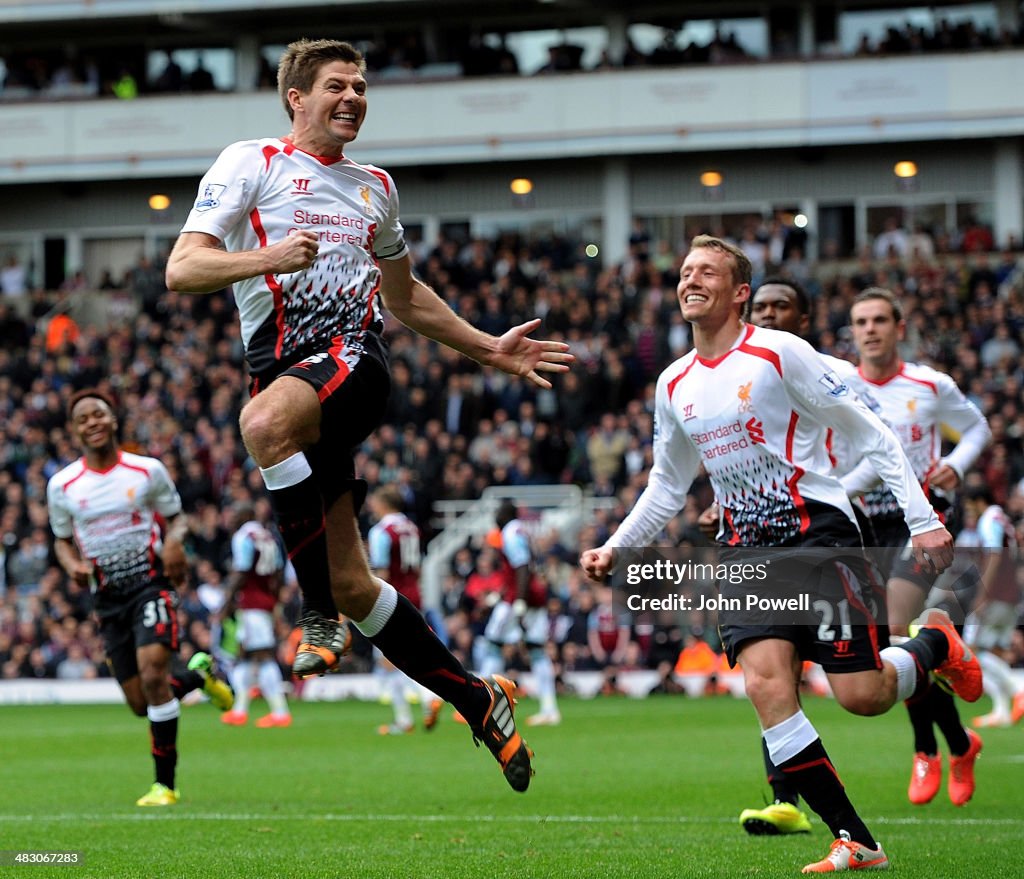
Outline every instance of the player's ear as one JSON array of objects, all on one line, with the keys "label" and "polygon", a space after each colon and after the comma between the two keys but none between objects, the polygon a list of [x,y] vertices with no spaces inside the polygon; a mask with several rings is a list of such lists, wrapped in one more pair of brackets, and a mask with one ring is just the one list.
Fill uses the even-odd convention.
[{"label": "player's ear", "polygon": [[732,303],[739,306],[739,313],[742,315],[746,309],[744,304],[750,299],[751,293],[751,286],[745,283],[738,286]]}]

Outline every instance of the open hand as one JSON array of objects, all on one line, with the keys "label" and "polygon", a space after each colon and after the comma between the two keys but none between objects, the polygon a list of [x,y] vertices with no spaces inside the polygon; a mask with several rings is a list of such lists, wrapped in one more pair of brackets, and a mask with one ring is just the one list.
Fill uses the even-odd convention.
[{"label": "open hand", "polygon": [[569,351],[569,346],[561,342],[534,340],[526,337],[540,325],[541,319],[537,318],[508,330],[499,340],[497,347],[487,363],[509,374],[523,376],[536,385],[543,388],[550,388],[552,383],[538,374],[541,372],[566,372],[575,358]]}]

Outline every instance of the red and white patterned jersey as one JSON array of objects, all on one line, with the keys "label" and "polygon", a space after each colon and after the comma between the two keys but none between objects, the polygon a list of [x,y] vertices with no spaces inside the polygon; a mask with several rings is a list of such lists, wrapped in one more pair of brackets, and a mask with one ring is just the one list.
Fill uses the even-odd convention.
[{"label": "red and white patterned jersey", "polygon": [[[916,477],[923,487],[932,473],[943,462],[940,456],[944,427],[960,436],[957,445],[945,461],[961,475],[972,465],[991,437],[984,415],[963,394],[950,377],[927,366],[914,363],[901,363],[899,371],[892,377],[883,381],[871,381],[859,371],[847,380],[860,396],[869,396],[879,407],[878,414],[895,432],[914,470]],[[901,509],[892,493],[885,487],[875,487],[863,494],[862,502],[868,516],[894,517]],[[856,486],[860,482],[859,473],[865,472],[862,467],[858,474],[851,477],[851,485]]]},{"label": "red and white patterned jersey", "polygon": [[387,570],[386,579],[398,592],[406,597],[416,608],[421,608],[420,571],[422,558],[419,528],[403,513],[395,512],[386,515],[369,530],[368,545],[371,567],[376,570]]},{"label": "red and white patterned jersey", "polygon": [[232,570],[243,575],[243,581],[236,594],[236,601],[239,609],[273,611],[277,603],[278,581],[284,567],[284,555],[278,542],[268,528],[253,519],[243,524],[231,537]]},{"label": "red and white patterned jersey", "polygon": [[846,438],[859,455],[869,458],[879,473],[900,492],[913,535],[940,526],[891,431],[857,398],[838,374],[827,366],[807,342],[786,332],[744,325],[731,350],[715,360],[707,360],[690,351],[662,373],[657,383],[654,464],[647,489],[607,545],[645,547],[684,505],[688,490],[702,463],[708,474],[723,514],[719,539],[739,545],[773,546],[806,533],[812,526],[807,504],[811,500],[837,509],[856,522],[845,491],[833,473],[826,440],[829,428]]},{"label": "red and white patterned jersey", "polygon": [[121,451],[115,464],[105,472],[90,469],[82,457],[51,477],[47,489],[48,512],[53,533],[59,538],[74,538],[83,557],[94,563],[96,577],[94,589],[99,595],[120,596],[131,594],[150,585],[163,571],[159,555],[162,548],[157,515],[168,518],[181,513],[181,500],[164,465],[156,459]]},{"label": "red and white patterned jersey", "polygon": [[394,183],[388,172],[344,158],[332,159],[313,156],[278,138],[241,141],[227,147],[202,179],[197,200],[181,232],[207,233],[221,240],[229,252],[253,250],[275,244],[297,229],[316,232],[320,248],[312,265],[299,272],[250,278],[233,284],[243,340],[252,372],[258,375],[282,363],[286,368],[304,357],[329,350],[343,337],[346,348],[358,356],[368,332],[380,333],[382,324],[376,295],[381,281],[377,259],[398,259],[408,252],[399,218],[399,202]]}]

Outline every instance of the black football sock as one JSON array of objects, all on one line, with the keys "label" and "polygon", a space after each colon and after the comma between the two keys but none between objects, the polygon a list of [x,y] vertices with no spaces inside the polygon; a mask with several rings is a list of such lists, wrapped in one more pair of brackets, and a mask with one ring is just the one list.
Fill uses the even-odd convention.
[{"label": "black football sock", "polygon": [[199,672],[188,669],[187,664],[176,654],[171,657],[170,679],[169,680],[172,692],[175,698],[180,699],[188,693],[196,689],[201,689],[205,683],[205,679]]},{"label": "black football sock", "polygon": [[787,803],[796,806],[799,798],[797,793],[793,788],[784,772],[774,765],[771,759],[766,741],[762,737],[762,753],[768,781],[773,791],[774,801],[782,803]]},{"label": "black football sock", "polygon": [[330,619],[337,619],[338,612],[331,590],[323,500],[314,474],[289,487],[267,491],[288,553],[288,557],[294,567],[303,598],[303,610],[313,610]]},{"label": "black football sock", "polygon": [[924,691],[919,687],[914,696],[906,700],[905,703],[913,731],[915,752],[935,756],[938,752],[938,746],[933,727],[933,716],[930,701],[931,693],[938,688],[930,683],[926,674],[925,679],[926,683]]},{"label": "black football sock", "polygon": [[371,641],[401,671],[451,704],[464,716],[471,726],[478,727],[490,704],[490,692],[482,681],[467,671],[455,656],[446,648],[429,627],[423,617],[406,597],[398,594],[395,609],[379,632],[369,637]]},{"label": "black football sock", "polygon": [[954,697],[947,692],[942,687],[933,684],[928,694],[928,703],[932,718],[941,731],[947,742],[952,755],[959,756],[965,755],[970,746],[970,741],[961,721]]},{"label": "black football sock", "polygon": [[845,830],[854,841],[875,849],[877,844],[851,803],[839,778],[819,738],[779,766],[810,808],[819,815],[828,827],[834,838],[839,839],[841,829]]},{"label": "black football sock", "polygon": [[936,668],[946,661],[948,654],[948,642],[945,634],[936,629],[922,628],[915,637],[895,646],[908,652],[913,656],[918,670],[918,684],[912,697],[922,697],[929,685],[927,672]]},{"label": "black football sock", "polygon": [[147,713],[150,721],[151,743],[151,751],[155,766],[155,781],[173,790],[175,786],[175,772],[177,761],[176,739],[178,727],[179,705],[176,699],[172,699],[170,702],[156,706],[149,706]]}]

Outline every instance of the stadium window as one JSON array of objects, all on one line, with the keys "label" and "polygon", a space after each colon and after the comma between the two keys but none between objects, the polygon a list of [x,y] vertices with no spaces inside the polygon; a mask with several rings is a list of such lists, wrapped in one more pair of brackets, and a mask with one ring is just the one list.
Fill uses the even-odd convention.
[{"label": "stadium window", "polygon": [[821,258],[826,260],[847,258],[853,255],[856,249],[856,210],[853,204],[823,205],[818,208],[818,231]]},{"label": "stadium window", "polygon": [[[886,54],[917,51],[922,49],[904,42],[909,28],[923,32],[924,39],[932,39],[943,27],[943,21],[951,29],[970,24],[978,31],[990,30],[994,33],[998,31],[998,16],[994,2],[985,2],[935,7],[923,6],[884,10],[851,10],[841,11],[838,18],[838,42],[842,54],[878,54],[881,45],[891,38],[895,43],[887,48]],[[947,48],[940,45],[935,49]]]},{"label": "stadium window", "polygon": [[602,50],[607,46],[607,32],[604,27],[590,27],[516,32],[507,34],[504,46],[515,55],[519,70],[526,74],[545,72],[560,72],[593,68],[600,62]]},{"label": "stadium window", "polygon": [[[230,91],[236,87],[235,50],[229,48],[209,47],[211,48],[163,50],[149,52],[147,58],[147,82],[156,83],[167,68],[169,57],[180,69],[182,83],[180,91]],[[167,89],[174,92],[180,89]]]},{"label": "stadium window", "polygon": [[[627,30],[629,42],[641,53],[648,56],[652,63],[686,63],[690,61],[737,60],[741,57],[765,58],[769,56],[769,23],[762,17],[716,19],[688,20],[677,30],[647,23],[633,23]],[[736,57],[717,59],[710,57],[710,50],[716,39],[716,32],[727,45],[737,47],[732,50]]]}]

